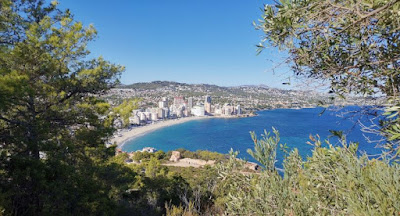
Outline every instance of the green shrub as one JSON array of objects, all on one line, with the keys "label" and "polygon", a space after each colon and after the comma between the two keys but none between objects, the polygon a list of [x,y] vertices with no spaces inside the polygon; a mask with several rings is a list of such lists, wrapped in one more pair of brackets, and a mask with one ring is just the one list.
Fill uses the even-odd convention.
[{"label": "green shrub", "polygon": [[[314,148],[312,152],[312,156],[303,161],[296,148],[287,155],[283,164],[285,169],[283,177],[274,169],[266,169],[259,174],[243,174],[237,171],[241,165],[233,155],[227,164],[223,165],[218,168],[222,180],[223,196],[219,198],[224,206],[227,214],[232,215],[353,215],[394,215],[400,213],[400,166],[396,164],[391,164],[383,160],[370,159],[365,155],[357,156],[358,144],[354,143],[347,144],[344,140],[342,146],[336,147],[327,142],[327,147],[321,147],[321,141],[312,137],[314,141]],[[255,148],[255,154],[262,155],[260,148]],[[263,162],[268,162],[269,157],[265,157]],[[268,145],[265,141],[262,145]],[[279,138],[276,135],[273,139]]]}]

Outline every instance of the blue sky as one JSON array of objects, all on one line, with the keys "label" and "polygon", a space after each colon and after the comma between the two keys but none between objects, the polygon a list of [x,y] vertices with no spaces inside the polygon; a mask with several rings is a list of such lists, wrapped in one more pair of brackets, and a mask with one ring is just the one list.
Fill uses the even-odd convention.
[{"label": "blue sky", "polygon": [[[262,38],[262,32],[254,29],[252,22],[257,20],[261,17],[263,4],[269,2],[258,0],[121,0],[116,1],[94,0],[67,0],[60,2],[60,8],[69,8],[75,16],[75,20],[82,21],[84,25],[93,24],[98,31],[98,38],[89,45],[93,56],[101,56],[114,63],[124,65],[126,69],[121,78],[122,83],[126,84],[159,80],[165,80],[190,83],[205,83],[226,86],[261,84],[283,88],[282,82],[286,82],[290,73],[288,68],[280,67],[275,75],[271,69],[284,58],[285,53],[273,48],[267,49],[260,55],[256,56],[256,46]],[[271,58],[276,62],[270,62]]]}]

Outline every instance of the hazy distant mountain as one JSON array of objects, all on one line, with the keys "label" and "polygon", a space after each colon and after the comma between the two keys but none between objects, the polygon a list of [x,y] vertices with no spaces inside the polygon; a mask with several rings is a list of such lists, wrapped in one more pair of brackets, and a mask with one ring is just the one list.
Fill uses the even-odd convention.
[{"label": "hazy distant mountain", "polygon": [[144,103],[155,106],[162,97],[166,97],[170,98],[178,96],[189,97],[193,97],[194,101],[202,102],[205,95],[210,95],[213,99],[213,103],[225,104],[223,103],[241,104],[246,108],[251,109],[256,108],[260,109],[269,107],[270,108],[310,107],[323,104],[339,104],[343,105],[354,104],[366,104],[366,98],[362,98],[348,97],[347,100],[332,100],[332,95],[315,91],[287,90],[274,88],[264,85],[245,85],[230,87],[226,87],[207,84],[191,84],[168,81],[155,81],[151,82],[145,82],[135,83],[128,85],[121,85],[109,92],[107,97],[114,100],[120,101],[125,98],[142,98]]},{"label": "hazy distant mountain", "polygon": [[[178,91],[186,89],[199,90],[202,92],[217,93],[228,93],[240,95],[245,95],[257,93],[261,93],[260,91],[267,93],[264,91],[268,90],[272,92],[286,93],[291,92],[297,92],[297,90],[285,90],[276,88],[272,88],[266,85],[260,84],[262,85],[244,85],[229,87],[220,86],[208,84],[192,84],[182,83],[170,81],[154,81],[152,82],[143,82],[135,83],[127,85],[121,85],[117,87],[120,88],[132,89],[141,90],[149,90],[174,89]],[[316,94],[320,94],[322,93],[313,92]]]}]

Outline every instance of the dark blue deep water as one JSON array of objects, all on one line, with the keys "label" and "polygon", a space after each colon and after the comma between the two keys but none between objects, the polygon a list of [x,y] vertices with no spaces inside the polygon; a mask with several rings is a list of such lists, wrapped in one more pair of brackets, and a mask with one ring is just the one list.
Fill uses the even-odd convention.
[{"label": "dark blue deep water", "polygon": [[[343,130],[347,135],[347,139],[351,141],[356,141],[360,143],[359,150],[367,152],[369,154],[376,154],[381,151],[372,144],[368,143],[360,130],[360,126],[355,123],[359,118],[344,119],[336,115],[349,110],[353,111],[359,109],[359,107],[346,107],[339,111],[328,110],[320,115],[324,108],[294,109],[281,109],[262,111],[258,112],[258,116],[247,118],[221,119],[207,119],[190,121],[185,123],[164,128],[157,130],[127,142],[123,147],[123,151],[135,151],[147,147],[154,147],[159,150],[167,151],[182,148],[193,151],[198,150],[204,150],[215,151],[221,153],[228,153],[231,148],[236,151],[239,151],[239,157],[253,161],[246,151],[249,148],[253,148],[254,144],[251,139],[249,131],[255,131],[259,137],[265,129],[272,132],[272,126],[279,130],[281,137],[281,144],[286,143],[289,148],[298,148],[299,152],[304,158],[311,153],[312,146],[305,143],[309,140],[309,134],[320,134],[321,140],[330,138],[332,144],[338,144],[338,139],[330,136],[329,130]],[[278,150],[278,167],[280,167],[283,159],[283,153]],[[369,121],[365,118],[360,120],[368,125]],[[371,135],[366,134],[374,139],[377,139]]]}]

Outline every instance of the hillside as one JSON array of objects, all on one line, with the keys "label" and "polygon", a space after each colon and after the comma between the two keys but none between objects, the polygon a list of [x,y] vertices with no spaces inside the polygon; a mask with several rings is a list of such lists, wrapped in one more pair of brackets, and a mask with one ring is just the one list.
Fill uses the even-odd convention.
[{"label": "hillside", "polygon": [[371,102],[362,98],[358,98],[352,97],[347,100],[335,100],[328,94],[315,91],[285,90],[276,88],[271,88],[264,85],[248,85],[229,87],[225,87],[207,84],[190,84],[167,81],[155,81],[151,82],[144,82],[127,85],[121,85],[117,88],[110,90],[106,96],[111,102],[119,104],[123,99],[138,98],[143,98],[146,103],[142,106],[155,106],[162,97],[167,97],[171,99],[178,96],[182,96],[186,98],[193,97],[195,103],[202,103],[205,95],[210,95],[214,103],[225,104],[223,103],[241,104],[244,109],[251,110],[274,108],[289,108],[312,107],[323,104],[324,105],[337,104],[341,105],[358,104],[367,104]]}]

